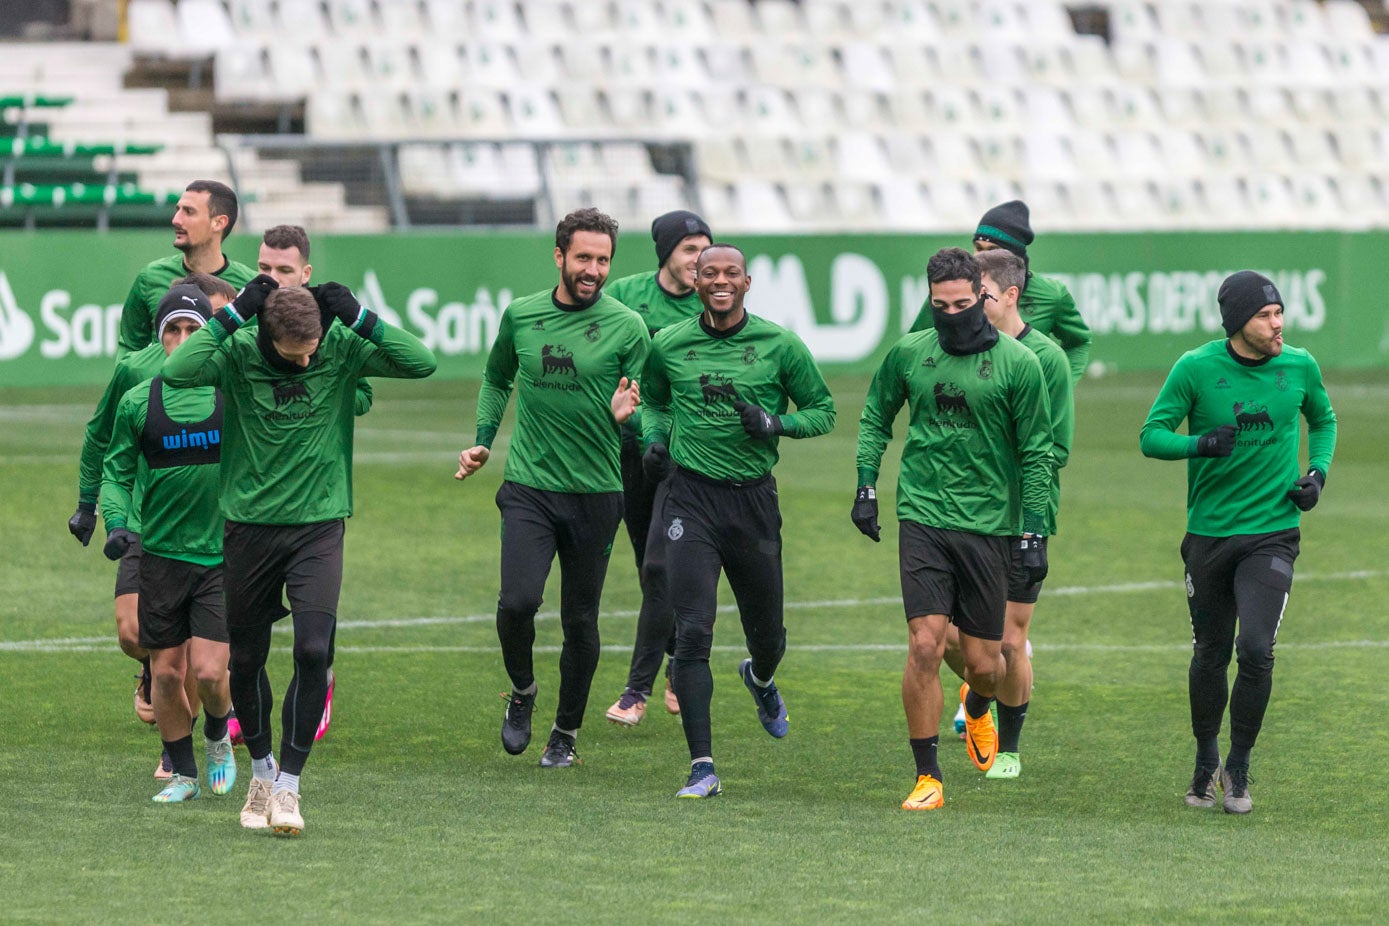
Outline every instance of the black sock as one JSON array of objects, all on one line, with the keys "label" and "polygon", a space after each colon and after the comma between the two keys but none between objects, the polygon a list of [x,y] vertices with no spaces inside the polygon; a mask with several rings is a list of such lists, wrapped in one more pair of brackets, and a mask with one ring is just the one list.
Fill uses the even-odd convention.
[{"label": "black sock", "polygon": [[191,734],[174,741],[163,741],[163,745],[169,756],[175,773],[197,780],[198,774],[193,748],[193,740]]},{"label": "black sock", "polygon": [[942,776],[937,757],[939,736],[934,736],[927,738],[910,738],[909,742],[914,758],[918,776],[929,775],[940,781]]},{"label": "black sock", "polygon": [[1220,765],[1220,755],[1218,737],[1209,737],[1211,738],[1198,740],[1196,764],[1200,768],[1213,769]]},{"label": "black sock", "polygon": [[1226,759],[1225,766],[1228,769],[1242,768],[1247,770],[1250,763],[1250,757],[1251,747],[1237,745],[1232,742],[1231,747]]},{"label": "black sock", "polygon": [[142,699],[147,703],[152,703],[152,693],[151,688],[152,684],[151,663],[150,657],[148,656],[140,660],[142,667],[142,673],[140,682]]},{"label": "black sock", "polygon": [[216,741],[223,739],[227,734],[227,729],[229,714],[219,717],[214,716],[208,709],[205,713],[204,726],[204,735],[207,740]]},{"label": "black sock", "polygon": [[988,712],[993,699],[980,696],[971,688],[966,695],[964,704],[967,716],[973,719],[978,719]]},{"label": "black sock", "polygon": [[999,701],[998,706],[999,733],[998,752],[1019,753],[1020,733],[1026,717],[1029,701],[1017,706],[1008,706]]}]

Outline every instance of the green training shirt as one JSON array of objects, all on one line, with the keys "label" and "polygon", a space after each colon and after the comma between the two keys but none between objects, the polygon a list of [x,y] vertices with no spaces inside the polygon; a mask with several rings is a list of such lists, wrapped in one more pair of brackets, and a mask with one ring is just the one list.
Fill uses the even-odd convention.
[{"label": "green training shirt", "polygon": [[268,525],[299,525],[347,517],[352,513],[352,459],[358,376],[414,379],[427,377],[437,368],[433,353],[413,335],[377,319],[370,332],[358,334],[338,322],[330,323],[309,366],[303,370],[265,357],[254,326],[229,333],[216,316],[180,346],[166,361],[161,374],[174,387],[219,386],[225,402],[221,473],[221,509],[227,520]]},{"label": "green training shirt", "polygon": [[910,410],[907,438],[902,454],[897,496],[897,518],[939,528],[989,535],[1044,534],[1052,479],[1052,427],[1042,369],[1034,353],[1012,338],[1001,334],[992,349],[966,356],[955,356],[943,351],[933,328],[904,336],[888,353],[872,381],[861,420],[856,456],[860,485],[874,485],[897,413],[905,402]]},{"label": "green training shirt", "polygon": [[[162,344],[151,344],[144,349],[128,354],[117,361],[112,377],[87,426],[80,456],[79,473],[79,502],[95,504],[100,496],[103,477],[103,459],[110,443],[120,401],[128,390],[158,373],[166,357]],[[136,534],[140,531],[139,507],[138,502],[143,483],[138,479],[133,490],[137,502],[127,516],[125,527]]]},{"label": "green training shirt", "polygon": [[[808,438],[826,434],[834,427],[835,411],[830,392],[808,348],[796,334],[749,312],[738,326],[722,333],[706,326],[700,316],[664,328],[654,339],[642,386],[645,443],[666,442],[672,459],[683,468],[716,480],[747,481],[769,474],[778,459],[778,438],[756,439],[746,433],[734,404],[739,399],[780,417],[785,438]],[[788,414],[789,402],[794,402],[797,410]]]},{"label": "green training shirt", "polygon": [[[1280,355],[1255,364],[1234,356],[1227,340],[1215,340],[1182,355],[1169,373],[1143,425],[1139,444],[1144,455],[1165,460],[1188,459],[1188,532],[1213,537],[1268,533],[1292,528],[1299,525],[1301,510],[1285,495],[1304,471],[1299,465],[1301,415],[1307,419],[1310,466],[1328,476],[1336,439],[1337,423],[1316,362],[1307,351],[1285,345]],[[1195,457],[1200,436],[1225,424],[1239,428],[1235,448],[1230,458]],[[1184,419],[1188,422],[1188,435],[1175,432]]]},{"label": "green training shirt", "polygon": [[[1072,382],[1077,384],[1083,376],[1088,364],[1092,340],[1092,335],[1067,287],[1057,280],[1029,272],[1026,285],[1019,298],[1018,306],[1022,319],[1038,331],[1049,336],[1061,346],[1067,356]],[[915,332],[933,327],[929,298],[924,304],[910,331]]]},{"label": "green training shirt", "polygon": [[1018,341],[1036,355],[1041,367],[1048,398],[1048,408],[1051,426],[1051,451],[1053,466],[1049,504],[1047,510],[1045,536],[1057,534],[1060,493],[1060,469],[1067,465],[1074,435],[1074,392],[1066,355],[1054,341],[1029,326],[1022,331]]},{"label": "green training shirt", "polygon": [[698,294],[692,289],[683,296],[674,295],[661,287],[658,281],[659,271],[650,271],[623,277],[606,285],[604,292],[640,315],[652,336],[665,327],[701,314],[703,306]]},{"label": "green training shirt", "polygon": [[554,300],[554,289],[513,300],[503,313],[487,363],[478,402],[477,444],[490,447],[503,418],[514,384],[517,394],[517,412],[504,473],[505,480],[540,490],[578,494],[620,491],[620,430],[611,413],[611,398],[622,377],[639,380],[650,346],[650,337],[640,316],[607,294],[586,308],[562,306]]},{"label": "green training shirt", "polygon": [[[128,353],[141,350],[156,341],[154,323],[159,303],[175,281],[193,273],[186,265],[182,253],[177,253],[151,262],[139,272],[126,299],[121,315],[118,332],[117,360]],[[239,291],[257,274],[256,270],[243,264],[225,259],[223,267],[214,273]]]},{"label": "green training shirt", "polygon": [[[103,470],[103,514],[107,532],[123,527],[132,530],[130,520],[137,515],[143,526],[141,541],[144,550],[164,557],[209,566],[221,564],[224,521],[218,503],[220,467],[214,463],[151,469],[140,445],[147,418],[151,380],[147,380],[127,391],[120,401]],[[216,390],[211,387],[176,389],[165,385],[162,392],[166,414],[176,423],[202,422],[214,411]],[[144,482],[143,498],[137,501],[131,494],[137,482]]]}]

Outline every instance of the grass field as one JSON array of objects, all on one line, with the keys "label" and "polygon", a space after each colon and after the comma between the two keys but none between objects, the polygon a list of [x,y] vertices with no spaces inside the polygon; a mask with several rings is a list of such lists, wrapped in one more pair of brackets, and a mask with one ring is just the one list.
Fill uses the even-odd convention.
[{"label": "grass field", "polygon": [[[264,921],[399,922],[938,922],[942,923],[1383,922],[1389,869],[1382,774],[1389,745],[1389,695],[1379,679],[1389,643],[1384,523],[1389,372],[1328,375],[1342,435],[1323,503],[1303,521],[1303,557],[1280,639],[1274,693],[1252,769],[1255,813],[1243,818],[1187,809],[1182,800],[1193,763],[1185,691],[1189,638],[1176,549],[1184,527],[1184,466],[1142,459],[1136,434],[1161,379],[1149,374],[1084,382],[1078,394],[1078,445],[1066,474],[1061,533],[1051,547],[1052,572],[1034,621],[1036,687],[1023,742],[1024,777],[1015,782],[984,781],[953,736],[942,740],[947,808],[919,815],[897,809],[914,779],[898,691],[905,642],[891,516],[878,546],[849,524],[856,424],[867,378],[833,378],[840,426],[821,440],[783,443],[778,473],[783,511],[790,648],[777,678],[789,705],[792,734],[781,742],[765,736],[734,670],[743,653],[736,618],[726,611],[716,632],[714,746],[727,796],[707,803],[672,799],[689,766],[677,720],[654,705],[640,728],[616,729],[601,716],[624,682],[639,597],[629,550],[616,547],[604,600],[604,651],[575,770],[539,771],[537,744],[520,759],[504,755],[497,738],[506,681],[494,635],[500,458],[465,486],[451,480],[457,451],[472,435],[475,382],[380,383],[376,407],[357,429],[356,514],[349,525],[338,649],[335,723],[305,770],[305,836],[281,841],[237,826],[250,764],[240,749],[242,779],[231,796],[162,807],[149,802],[158,740],[130,711],[132,663],[115,648],[110,601],[114,566],[68,537],[81,432],[98,390],[0,391],[0,782],[0,922],[111,923]],[[555,581],[538,627],[539,732],[555,707],[559,634]],[[288,637],[279,636],[270,671],[277,695],[289,680]]]}]

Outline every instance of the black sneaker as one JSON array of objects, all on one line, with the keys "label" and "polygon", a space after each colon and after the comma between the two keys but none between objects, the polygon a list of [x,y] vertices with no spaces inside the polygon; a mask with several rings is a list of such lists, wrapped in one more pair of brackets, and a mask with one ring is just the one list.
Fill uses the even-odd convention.
[{"label": "black sneaker", "polygon": [[1233,814],[1246,814],[1252,811],[1252,800],[1249,794],[1249,780],[1248,767],[1242,768],[1227,768],[1222,771],[1220,776],[1222,791],[1224,792],[1223,803],[1225,812]]},{"label": "black sneaker", "polygon": [[547,746],[539,761],[539,767],[544,768],[559,768],[568,767],[581,763],[575,752],[576,748],[574,738],[557,730],[552,730]]},{"label": "black sneaker", "polygon": [[1215,806],[1217,798],[1217,789],[1216,780],[1219,776],[1221,771],[1220,767],[1208,768],[1197,766],[1189,789],[1185,797],[1185,801],[1188,806],[1200,808],[1211,808]]},{"label": "black sneaker", "polygon": [[508,702],[501,730],[501,737],[504,750],[510,755],[519,755],[526,750],[531,739],[531,718],[534,708],[536,692],[528,695],[516,693],[513,689],[511,694],[502,693],[501,697]]}]

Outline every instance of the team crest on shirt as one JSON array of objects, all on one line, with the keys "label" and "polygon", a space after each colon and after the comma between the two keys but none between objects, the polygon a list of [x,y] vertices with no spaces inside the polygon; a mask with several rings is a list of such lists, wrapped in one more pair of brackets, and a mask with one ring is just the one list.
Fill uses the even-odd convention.
[{"label": "team crest on shirt", "polygon": [[684,361],[692,361],[698,359],[697,352],[691,348],[684,356]]},{"label": "team crest on shirt", "polygon": [[1279,370],[1276,375],[1275,380],[1275,387],[1280,391],[1286,392],[1290,387],[1285,370]]},{"label": "team crest on shirt", "polygon": [[547,345],[542,346],[541,355],[541,374],[542,378],[552,374],[562,376],[577,376],[577,370],[571,353],[562,345]]},{"label": "team crest on shirt", "polygon": [[601,332],[599,322],[595,321],[588,326],[583,335],[590,343],[597,342],[601,336]]},{"label": "team crest on shirt", "polygon": [[756,362],[758,357],[754,346],[750,345],[744,350],[742,357],[742,362],[745,364],[750,365]]},{"label": "team crest on shirt", "polygon": [[678,541],[684,534],[684,528],[682,519],[677,517],[673,519],[667,531],[667,537],[672,541]]},{"label": "team crest on shirt", "polygon": [[1185,577],[1186,590],[1188,598],[1193,598],[1195,593],[1194,583],[1190,574],[1188,573]]},{"label": "team crest on shirt", "polygon": [[977,374],[980,379],[987,380],[991,378],[993,373],[993,360],[985,358],[977,370]]},{"label": "team crest on shirt", "polygon": [[536,331],[541,331],[545,330],[544,325],[543,318],[542,320],[538,320],[532,325],[531,330]]},{"label": "team crest on shirt", "polygon": [[1220,389],[1226,389],[1231,388],[1226,378],[1221,377],[1216,381],[1215,388]]}]

